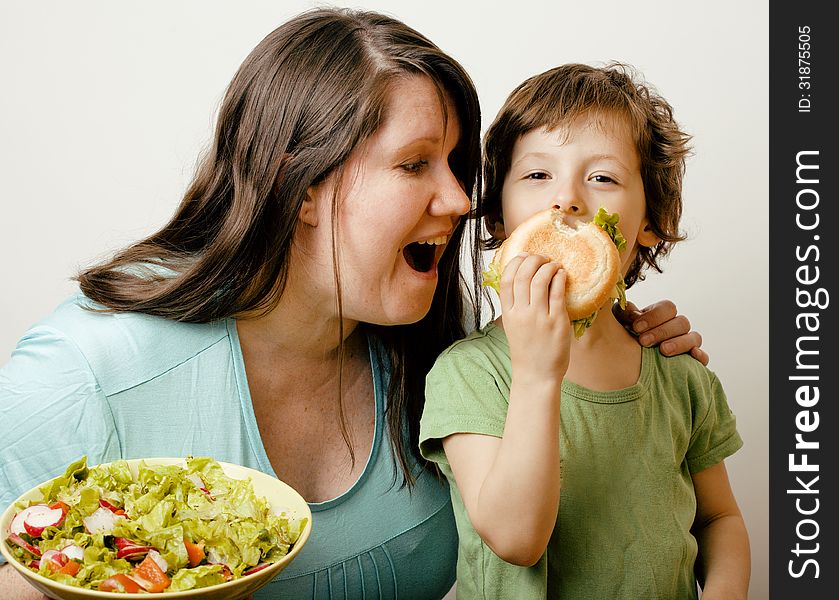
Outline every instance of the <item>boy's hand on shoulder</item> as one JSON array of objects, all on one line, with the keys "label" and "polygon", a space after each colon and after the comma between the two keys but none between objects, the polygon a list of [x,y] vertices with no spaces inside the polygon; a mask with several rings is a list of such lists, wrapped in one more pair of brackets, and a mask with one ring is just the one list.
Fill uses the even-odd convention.
[{"label": "boy's hand on shoulder", "polygon": [[522,383],[543,381],[547,379],[561,380],[568,368],[572,330],[566,309],[565,296],[566,273],[558,265],[541,256],[524,254],[515,257],[507,264],[502,275],[499,296],[501,301],[503,327],[509,342],[514,376]]}]

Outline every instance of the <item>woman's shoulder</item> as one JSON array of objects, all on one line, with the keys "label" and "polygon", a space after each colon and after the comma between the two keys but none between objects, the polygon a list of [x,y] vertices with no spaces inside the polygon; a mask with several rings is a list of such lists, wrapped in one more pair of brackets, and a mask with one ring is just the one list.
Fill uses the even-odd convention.
[{"label": "woman's shoulder", "polygon": [[229,338],[228,322],[224,321],[201,324],[179,322],[161,317],[131,312],[107,312],[79,292],[68,298],[51,314],[36,324],[25,334],[18,347],[27,343],[48,346],[58,339],[63,342],[62,346],[74,348],[86,361],[103,387],[106,394],[113,393],[152,378],[173,368],[202,353],[209,348]]}]

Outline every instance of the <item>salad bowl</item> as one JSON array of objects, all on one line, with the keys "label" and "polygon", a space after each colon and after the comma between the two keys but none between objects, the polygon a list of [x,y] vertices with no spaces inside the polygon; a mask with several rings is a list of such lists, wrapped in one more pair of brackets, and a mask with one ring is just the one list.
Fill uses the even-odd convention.
[{"label": "salad bowl", "polygon": [[[152,458],[117,461],[89,468],[91,473],[109,472],[98,469],[112,469],[118,479],[131,480],[134,485],[139,477],[149,477],[149,473],[176,473],[180,476],[188,461],[205,461],[190,464],[206,465],[208,475],[191,473],[186,476],[192,484],[183,483],[167,489],[180,490],[177,495],[173,491],[162,498],[166,507],[176,515],[201,513],[203,517],[184,522],[184,527],[176,531],[188,531],[188,525],[198,523],[197,527],[202,527],[207,513],[212,513],[224,523],[246,521],[245,529],[235,529],[241,534],[236,543],[253,538],[255,544],[261,543],[262,551],[245,547],[241,552],[242,558],[247,554],[266,557],[258,560],[259,564],[244,564],[244,557],[233,571],[224,564],[226,582],[210,583],[220,580],[217,566],[225,556],[225,540],[218,541],[219,547],[213,547],[209,541],[206,549],[201,541],[200,548],[201,559],[192,564],[193,554],[189,554],[189,564],[177,570],[172,551],[166,555],[174,565],[167,570],[163,543],[159,544],[161,553],[148,546],[119,546],[121,528],[113,531],[96,530],[103,516],[106,524],[116,522],[118,527],[128,527],[122,524],[131,522],[125,512],[108,501],[120,496],[108,496],[107,491],[96,498],[99,504],[95,514],[85,518],[83,531],[75,537],[86,541],[80,544],[88,548],[80,550],[75,562],[83,565],[81,574],[95,572],[97,557],[109,557],[104,562],[118,556],[133,561],[134,569],[127,575],[134,581],[145,583],[142,569],[148,566],[158,569],[149,563],[153,557],[157,565],[163,565],[162,573],[169,573],[171,577],[162,576],[174,585],[158,593],[154,587],[140,588],[139,597],[205,600],[235,600],[246,598],[267,584],[294,559],[308,539],[312,528],[311,512],[305,500],[292,488],[278,479],[254,469],[210,459],[209,458]],[[40,566],[53,551],[47,550],[41,555],[39,549],[30,546],[29,550],[21,551],[30,542],[37,545],[41,535],[45,539],[53,535],[58,539],[62,534],[55,531],[58,526],[50,527],[49,514],[60,515],[59,505],[63,505],[65,516],[69,507],[63,502],[58,501],[47,507],[46,502],[64,498],[71,504],[80,506],[84,498],[68,498],[59,491],[64,482],[73,479],[67,474],[78,465],[87,468],[83,460],[70,466],[65,474],[43,483],[22,494],[0,517],[0,530],[2,537],[0,552],[28,583],[47,596],[59,600],[86,600],[123,599],[133,596],[118,585],[115,591],[103,591],[101,582],[92,589],[77,585],[73,577],[55,576],[51,570],[47,577],[44,570],[52,565]],[[287,526],[289,544],[280,544],[266,549],[267,540],[276,541],[277,537],[266,536],[266,530],[271,527],[241,519],[242,505],[255,514],[269,513],[273,527],[278,527],[276,517]],[[145,528],[136,525],[148,538],[155,539],[153,511],[139,520]],[[195,579],[192,573],[207,573],[208,579],[193,589],[182,589],[186,580]],[[125,507],[129,509],[129,515],[134,515],[147,497],[125,499]],[[103,575],[87,577],[99,581],[114,571],[103,565]],[[94,539],[101,545],[103,539],[108,541],[112,549],[96,550]],[[180,523],[167,521],[163,531],[172,531]],[[142,562],[128,555],[135,551],[146,557]],[[67,528],[71,525],[72,518],[79,519],[78,511],[67,518]],[[73,555],[68,546],[65,553],[61,548],[57,552]],[[119,554],[113,544],[115,539],[120,548]],[[184,490],[189,490],[190,495],[188,503]],[[26,512],[25,508],[37,505],[35,509]],[[226,496],[235,503],[228,506]],[[77,532],[83,529],[78,526],[71,531]],[[183,546],[189,542],[184,535]],[[180,500],[183,510],[177,507]],[[78,572],[78,565],[71,565]],[[188,544],[196,548],[200,544]],[[40,533],[43,526],[47,532]],[[196,533],[196,538],[205,536]],[[195,570],[186,567],[198,566]],[[127,516],[121,521],[119,516]],[[157,503],[161,498],[152,500]],[[124,560],[118,564],[126,564]]]}]

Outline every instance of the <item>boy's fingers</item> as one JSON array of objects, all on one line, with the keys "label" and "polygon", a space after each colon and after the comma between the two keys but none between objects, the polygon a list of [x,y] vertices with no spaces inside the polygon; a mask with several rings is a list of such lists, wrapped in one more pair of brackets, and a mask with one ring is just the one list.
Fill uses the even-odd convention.
[{"label": "boy's fingers", "polygon": [[545,312],[549,312],[549,292],[552,281],[558,269],[560,269],[560,265],[552,262],[546,262],[539,267],[534,276],[531,282],[530,295],[530,300],[531,304],[537,304],[545,308]]},{"label": "boy's fingers", "polygon": [[514,304],[519,306],[528,305],[531,301],[531,287],[532,281],[536,272],[546,260],[542,257],[537,255],[528,255],[519,266],[515,275],[513,284]]},{"label": "boy's fingers", "polygon": [[508,309],[513,307],[515,301],[513,285],[518,269],[523,261],[528,256],[525,252],[512,258],[503,269],[500,285],[499,297],[503,308]]},{"label": "boy's fingers", "polygon": [[558,313],[562,313],[567,317],[565,297],[566,279],[566,272],[560,268],[553,276],[550,287],[549,300],[549,314],[555,317]]}]

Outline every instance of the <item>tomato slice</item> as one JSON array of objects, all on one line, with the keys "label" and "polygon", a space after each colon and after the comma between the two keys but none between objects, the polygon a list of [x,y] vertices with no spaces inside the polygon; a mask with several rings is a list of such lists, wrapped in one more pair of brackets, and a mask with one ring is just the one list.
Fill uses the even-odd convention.
[{"label": "tomato slice", "polygon": [[133,569],[132,574],[137,582],[148,592],[160,592],[166,589],[171,584],[171,580],[155,561],[151,557],[147,556],[138,566]]},{"label": "tomato slice", "polygon": [[74,576],[78,573],[81,567],[80,563],[74,560],[69,560],[64,566],[57,571],[57,573],[68,574],[66,575]]},{"label": "tomato slice", "polygon": [[139,593],[141,590],[140,586],[128,576],[124,574],[116,574],[100,583],[99,588],[100,591],[109,591],[131,593]]},{"label": "tomato slice", "polygon": [[188,538],[184,537],[184,543],[188,556],[188,563],[191,568],[199,565],[205,559],[205,553],[203,549],[204,543],[202,542],[198,544],[192,543]]},{"label": "tomato slice", "polygon": [[50,509],[61,509],[65,517],[68,512],[70,507],[64,502],[59,500],[49,505]]}]

